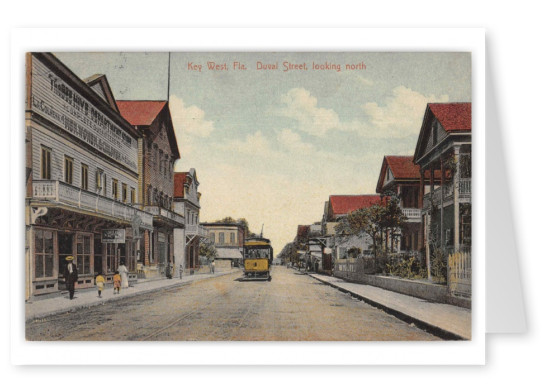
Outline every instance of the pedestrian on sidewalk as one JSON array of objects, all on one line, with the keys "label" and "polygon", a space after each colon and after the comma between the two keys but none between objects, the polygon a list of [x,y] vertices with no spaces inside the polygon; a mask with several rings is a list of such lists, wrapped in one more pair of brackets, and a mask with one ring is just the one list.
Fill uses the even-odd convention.
[{"label": "pedestrian on sidewalk", "polygon": [[215,261],[213,260],[211,264],[211,273],[214,274],[215,272]]},{"label": "pedestrian on sidewalk", "polygon": [[121,277],[118,271],[113,275],[114,293],[115,294],[120,294],[121,281]]},{"label": "pedestrian on sidewalk", "polygon": [[179,269],[179,278],[182,279],[184,269],[183,264],[180,264]]},{"label": "pedestrian on sidewalk", "polygon": [[99,298],[103,297],[101,295],[104,287],[105,281],[105,280],[101,273],[98,273],[96,277],[96,283],[98,291],[98,296]]},{"label": "pedestrian on sidewalk", "polygon": [[68,289],[71,301],[74,298],[75,284],[78,280],[78,273],[76,265],[73,263],[74,257],[72,256],[68,256],[64,259],[66,259],[67,263],[64,268],[63,272],[67,289]]},{"label": "pedestrian on sidewalk", "polygon": [[128,270],[126,267],[124,262],[120,262],[120,264],[118,268],[118,271],[120,275],[121,281],[121,288],[127,288],[129,287],[128,278]]},{"label": "pedestrian on sidewalk", "polygon": [[172,279],[172,269],[170,261],[166,263],[168,264],[167,265],[165,270],[165,274],[167,278],[168,279]]}]

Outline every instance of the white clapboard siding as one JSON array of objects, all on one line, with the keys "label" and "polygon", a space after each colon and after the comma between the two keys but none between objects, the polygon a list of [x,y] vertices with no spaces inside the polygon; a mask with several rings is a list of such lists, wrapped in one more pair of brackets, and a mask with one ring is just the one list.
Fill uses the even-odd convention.
[{"label": "white clapboard siding", "polygon": [[130,187],[137,189],[137,178],[130,174],[114,167],[112,163],[85,149],[77,146],[69,141],[54,133],[41,127],[37,127],[33,126],[32,133],[32,156],[33,180],[37,180],[41,179],[41,151],[42,145],[51,149],[51,180],[55,180],[64,181],[64,160],[66,155],[73,159],[73,186],[81,187],[81,165],[84,164],[88,165],[88,190],[92,192],[96,192],[96,170],[101,168],[107,177],[107,189],[106,196],[111,198],[112,192],[111,186],[113,178],[118,180],[119,186],[119,201],[122,196],[122,183],[128,184],[128,197],[130,197]]},{"label": "white clapboard siding", "polygon": [[[138,157],[137,152],[137,140],[129,135],[129,134],[83,96],[63,81],[61,77],[33,56],[32,65],[32,74],[31,109],[54,123],[61,128],[68,132],[77,125],[83,132],[83,142],[88,144],[92,149],[102,148],[107,155],[111,154],[112,158],[136,173],[138,169],[137,164]],[[74,97],[84,104],[87,104],[89,109],[87,114],[67,103],[52,90],[52,80],[72,93]],[[91,117],[91,113],[94,108],[104,123],[109,124],[112,128],[95,124]],[[85,137],[93,137],[96,141],[92,141]]]}]

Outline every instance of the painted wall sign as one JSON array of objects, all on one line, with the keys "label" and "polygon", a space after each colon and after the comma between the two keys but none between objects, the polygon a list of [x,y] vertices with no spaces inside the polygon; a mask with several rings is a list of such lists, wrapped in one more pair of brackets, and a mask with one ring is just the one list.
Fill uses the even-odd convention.
[{"label": "painted wall sign", "polygon": [[126,233],[125,229],[105,229],[107,230],[102,230],[102,243],[125,243],[125,233]]},{"label": "painted wall sign", "polygon": [[91,103],[67,84],[45,65],[37,59],[33,57],[32,68],[32,109],[66,131],[92,147],[134,171],[137,171],[137,162],[138,156],[136,140],[128,135],[121,127],[117,125]]}]

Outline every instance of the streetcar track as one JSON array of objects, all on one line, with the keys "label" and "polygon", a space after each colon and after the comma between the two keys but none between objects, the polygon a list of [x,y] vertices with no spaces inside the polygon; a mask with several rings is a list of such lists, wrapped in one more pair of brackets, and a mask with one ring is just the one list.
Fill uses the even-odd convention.
[{"label": "streetcar track", "polygon": [[[234,333],[233,331],[234,336],[232,336],[232,340],[235,340],[235,334],[241,330],[241,327],[245,319],[247,318],[256,302],[254,300],[250,300],[246,313],[242,316],[241,320],[235,329]],[[265,298],[264,293],[266,290],[268,285],[264,285],[261,291],[261,296],[263,299]]]},{"label": "streetcar track", "polygon": [[[154,332],[137,340],[140,341],[144,341],[149,340],[157,336],[162,333],[186,319],[210,306],[211,306],[211,301],[220,295],[219,290],[213,294],[208,296],[207,304],[204,305],[187,312],[179,316],[175,319],[170,322],[169,324],[162,327]],[[224,291],[226,293],[230,290],[226,288]]]}]

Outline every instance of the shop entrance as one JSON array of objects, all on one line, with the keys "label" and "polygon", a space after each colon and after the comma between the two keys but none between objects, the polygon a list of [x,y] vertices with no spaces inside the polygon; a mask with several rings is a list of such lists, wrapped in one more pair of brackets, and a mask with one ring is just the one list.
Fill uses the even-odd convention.
[{"label": "shop entrance", "polygon": [[101,240],[101,235],[94,235],[94,273],[96,274],[100,274],[105,275],[105,271],[103,269],[103,248]]},{"label": "shop entrance", "polygon": [[63,277],[64,268],[67,263],[68,262],[64,259],[68,256],[74,256],[73,251],[73,246],[74,234],[69,233],[58,232],[58,253],[59,277]]}]

